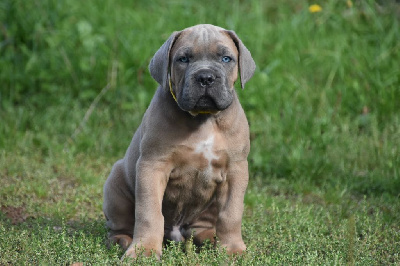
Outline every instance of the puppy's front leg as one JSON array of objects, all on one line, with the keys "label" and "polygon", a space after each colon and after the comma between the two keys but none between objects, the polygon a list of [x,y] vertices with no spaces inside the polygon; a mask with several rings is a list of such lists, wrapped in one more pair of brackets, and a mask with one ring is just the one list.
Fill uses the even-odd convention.
[{"label": "puppy's front leg", "polygon": [[124,257],[131,257],[135,258],[142,249],[144,249],[144,256],[150,256],[153,251],[159,259],[161,254],[164,231],[164,218],[162,214],[162,202],[164,193],[167,183],[166,164],[161,162],[147,161],[149,162],[139,160],[136,167],[135,200],[135,223],[133,239],[132,243],[125,253]]},{"label": "puppy's front leg", "polygon": [[247,248],[243,241],[241,232],[242,218],[244,207],[244,197],[248,182],[248,164],[246,160],[242,161],[233,163],[227,175],[227,182],[220,189],[218,197],[219,213],[216,228],[216,234],[222,247],[225,248],[228,254],[240,254]]}]

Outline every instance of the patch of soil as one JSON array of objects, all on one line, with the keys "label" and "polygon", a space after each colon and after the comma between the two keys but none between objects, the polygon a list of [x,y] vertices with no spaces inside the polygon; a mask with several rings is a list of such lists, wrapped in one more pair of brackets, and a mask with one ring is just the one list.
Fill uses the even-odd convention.
[{"label": "patch of soil", "polygon": [[20,207],[6,206],[1,206],[1,212],[3,212],[8,219],[10,219],[12,224],[15,225],[22,223],[32,216],[26,213],[25,207],[21,206]]}]

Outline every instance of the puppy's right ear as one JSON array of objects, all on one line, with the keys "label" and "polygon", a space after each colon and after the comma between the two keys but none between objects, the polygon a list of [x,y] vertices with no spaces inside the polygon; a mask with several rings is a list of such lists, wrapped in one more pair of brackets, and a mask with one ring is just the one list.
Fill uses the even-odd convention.
[{"label": "puppy's right ear", "polygon": [[149,65],[149,70],[152,77],[164,88],[168,88],[168,76],[170,56],[170,52],[173,45],[179,36],[181,32],[173,32],[166,42],[160,47],[153,57]]}]

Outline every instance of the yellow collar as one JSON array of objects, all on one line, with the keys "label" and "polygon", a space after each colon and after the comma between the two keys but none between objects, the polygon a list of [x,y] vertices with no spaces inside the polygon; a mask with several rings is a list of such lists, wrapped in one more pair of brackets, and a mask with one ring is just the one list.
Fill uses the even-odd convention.
[{"label": "yellow collar", "polygon": [[[169,84],[170,92],[173,98],[178,105],[178,103],[177,99],[173,91],[171,82],[171,78],[169,76]],[[212,112],[208,111],[199,111],[196,113],[205,114],[212,114]]]},{"label": "yellow collar", "polygon": [[172,87],[171,80],[169,77],[169,84],[170,92],[172,96],[176,103],[178,103],[177,100],[177,99],[174,93]]}]

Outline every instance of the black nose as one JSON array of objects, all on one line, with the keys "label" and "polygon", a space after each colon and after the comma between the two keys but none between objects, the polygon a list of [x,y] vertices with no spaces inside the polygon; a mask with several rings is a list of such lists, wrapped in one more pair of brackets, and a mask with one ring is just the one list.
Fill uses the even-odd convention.
[{"label": "black nose", "polygon": [[196,80],[201,86],[206,87],[204,86],[209,86],[213,84],[216,78],[214,74],[212,72],[208,71],[200,71],[196,76]]}]

